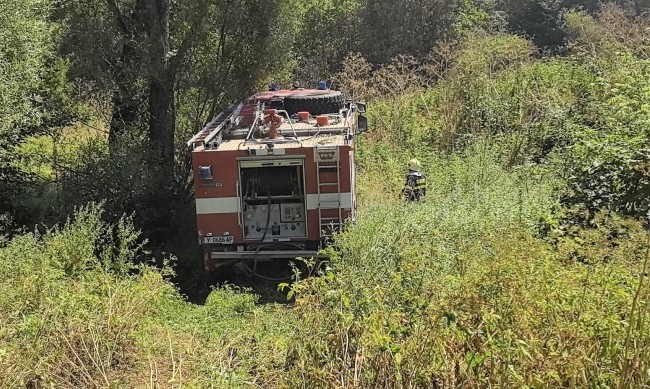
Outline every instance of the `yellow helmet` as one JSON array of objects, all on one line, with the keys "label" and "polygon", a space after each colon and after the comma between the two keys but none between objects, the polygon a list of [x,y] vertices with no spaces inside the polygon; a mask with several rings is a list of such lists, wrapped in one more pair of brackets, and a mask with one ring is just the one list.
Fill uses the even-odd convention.
[{"label": "yellow helmet", "polygon": [[408,166],[409,170],[416,171],[420,171],[421,169],[421,164],[418,159],[414,158],[408,162]]}]

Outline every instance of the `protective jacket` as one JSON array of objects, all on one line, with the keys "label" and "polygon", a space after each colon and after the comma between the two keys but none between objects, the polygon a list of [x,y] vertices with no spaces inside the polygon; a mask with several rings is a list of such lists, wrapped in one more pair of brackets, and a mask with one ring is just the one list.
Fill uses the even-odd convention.
[{"label": "protective jacket", "polygon": [[403,196],[406,201],[418,201],[422,199],[426,194],[426,178],[421,172],[413,171],[409,171],[406,176],[406,181],[403,188],[402,193]]}]

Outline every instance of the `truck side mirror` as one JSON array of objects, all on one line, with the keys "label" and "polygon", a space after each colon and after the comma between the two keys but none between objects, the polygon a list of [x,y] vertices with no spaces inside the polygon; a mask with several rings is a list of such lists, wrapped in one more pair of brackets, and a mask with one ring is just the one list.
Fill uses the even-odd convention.
[{"label": "truck side mirror", "polygon": [[364,115],[359,115],[357,121],[358,127],[357,129],[358,133],[362,133],[368,130],[368,120],[366,116]]},{"label": "truck side mirror", "polygon": [[356,103],[356,108],[358,112],[362,114],[366,112],[366,103],[360,101]]}]

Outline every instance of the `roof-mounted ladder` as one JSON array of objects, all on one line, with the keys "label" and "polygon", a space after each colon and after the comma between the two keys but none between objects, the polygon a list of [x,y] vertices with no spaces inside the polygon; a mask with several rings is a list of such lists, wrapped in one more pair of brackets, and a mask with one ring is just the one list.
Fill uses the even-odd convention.
[{"label": "roof-mounted ladder", "polygon": [[[237,104],[232,104],[218,114],[198,133],[189,141],[187,142],[187,146],[193,148],[204,144],[208,148],[212,142],[212,147],[216,146],[221,142],[222,131],[226,126],[237,122],[239,118],[239,114],[244,103]],[[216,142],[214,141],[216,137]]]}]

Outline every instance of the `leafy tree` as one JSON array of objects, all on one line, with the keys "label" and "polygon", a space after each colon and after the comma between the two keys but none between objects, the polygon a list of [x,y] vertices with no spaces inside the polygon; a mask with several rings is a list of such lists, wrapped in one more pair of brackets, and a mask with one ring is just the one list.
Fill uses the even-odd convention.
[{"label": "leafy tree", "polygon": [[360,46],[358,30],[358,14],[363,2],[359,0],[338,0],[316,1],[311,0],[296,3],[303,3],[299,17],[299,24],[295,47],[297,59],[296,77],[304,82],[312,82],[330,76],[335,72],[340,70],[343,59],[348,53],[359,50]]},{"label": "leafy tree", "polygon": [[[96,83],[100,90],[107,90],[112,96],[113,113],[110,122],[110,142],[114,145],[128,129],[135,127],[143,131],[147,130],[152,159],[156,161],[154,165],[165,166],[164,170],[170,170],[173,159],[174,108],[172,103],[176,70],[189,43],[184,43],[172,48],[170,39],[171,3],[167,0],[149,0],[96,2],[85,0],[70,0],[60,3],[59,14],[62,22],[67,28],[62,48],[74,65],[75,74]],[[147,107],[146,115],[140,107]]]},{"label": "leafy tree", "polygon": [[33,108],[33,97],[30,93],[40,84],[41,78],[40,74],[46,57],[50,49],[49,43],[50,28],[46,21],[48,2],[41,0],[13,1],[3,1],[3,7],[0,13],[0,22],[3,26],[0,30],[0,61],[1,65],[0,100],[0,130],[4,135],[11,131],[17,131],[16,127],[29,122],[30,118],[29,114]]},{"label": "leafy tree", "polygon": [[283,16],[293,9],[294,1],[282,0],[263,2],[251,0],[170,2],[165,0],[136,0],[96,2],[87,0],[65,0],[57,10],[57,18],[65,27],[61,49],[72,63],[74,80],[103,98],[108,103],[109,151],[99,144],[92,144],[82,149],[83,164],[62,175],[61,209],[71,212],[73,205],[107,199],[106,215],[114,219],[124,212],[138,212],[135,220],[139,228],[163,238],[172,235],[182,228],[178,224],[191,209],[188,160],[184,144],[191,133],[195,133],[216,110],[233,99],[243,97],[275,74],[285,71],[292,63],[283,52],[284,45],[293,41],[295,22]]},{"label": "leafy tree", "polygon": [[67,27],[63,48],[73,63],[75,74],[109,92],[113,106],[109,139],[113,147],[129,128],[140,134],[145,134],[149,145],[152,166],[160,170],[160,177],[171,177],[174,158],[174,138],[178,105],[185,106],[178,96],[201,95],[206,109],[201,109],[199,122],[205,120],[211,111],[229,98],[243,94],[282,61],[281,48],[273,43],[284,37],[281,30],[284,23],[277,23],[287,1],[276,0],[262,3],[251,0],[234,0],[216,3],[206,0],[175,2],[168,0],[136,0],[96,2],[88,0],[68,0],[61,3],[59,10],[60,19]]},{"label": "leafy tree", "polygon": [[391,0],[367,0],[364,7],[360,12],[360,32],[361,52],[371,63],[385,63],[399,54],[409,54],[421,59],[428,54],[440,40],[451,38],[453,34],[452,26],[456,20],[458,9],[458,0],[409,0],[398,2]]},{"label": "leafy tree", "polygon": [[53,39],[55,31],[54,26],[47,21],[50,14],[50,2],[46,0],[6,0],[0,10],[0,90],[0,214],[7,211],[13,211],[15,198],[28,184],[30,177],[19,169],[16,163],[16,147],[28,136],[41,133],[51,127],[67,125],[76,115],[74,103],[70,101],[66,78],[67,64],[56,55]]},{"label": "leafy tree", "polygon": [[608,1],[586,0],[496,0],[496,11],[504,15],[509,31],[517,33],[523,33],[531,37],[538,47],[546,49],[557,50],[564,46],[568,37],[564,25],[564,13],[568,10],[581,10],[592,15],[599,13],[604,5],[609,6],[614,5],[619,7],[630,15],[640,15],[648,10],[650,3],[646,0],[613,0]]}]

